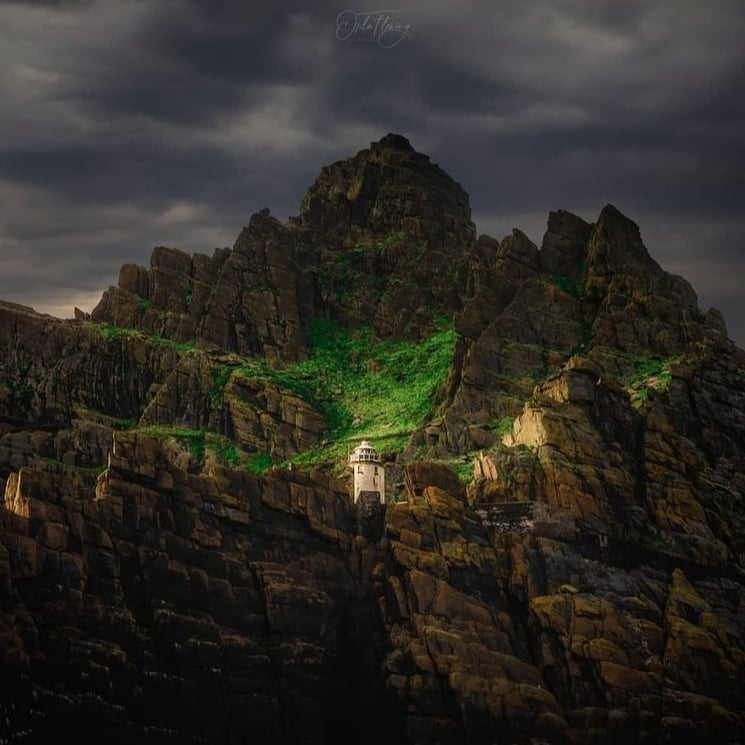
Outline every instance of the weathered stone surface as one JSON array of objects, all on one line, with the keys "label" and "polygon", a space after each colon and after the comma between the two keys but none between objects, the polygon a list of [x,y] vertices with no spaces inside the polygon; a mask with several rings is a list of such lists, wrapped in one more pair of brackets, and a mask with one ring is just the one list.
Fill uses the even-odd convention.
[{"label": "weathered stone surface", "polygon": [[238,443],[250,451],[268,451],[276,461],[280,462],[313,447],[319,440],[324,428],[323,417],[301,398],[260,379],[235,375],[231,378],[223,392],[223,397],[227,430],[231,432]]},{"label": "weathered stone surface", "polygon": [[546,232],[544,235],[540,251],[540,265],[543,272],[553,275],[576,277],[582,272],[586,246],[591,234],[593,227],[577,216],[563,210],[549,213]]},{"label": "weathered stone surface", "polygon": [[446,173],[396,135],[388,135],[350,159],[326,166],[303,198],[299,215],[282,224],[264,209],[254,214],[231,249],[216,249],[212,257],[200,254],[190,256],[172,247],[155,247],[149,270],[129,264],[121,268],[119,285],[108,289],[90,316],[94,321],[135,328],[182,343],[192,341],[203,347],[265,356],[272,365],[305,358],[310,324],[316,316],[331,317],[351,326],[373,323],[378,336],[418,338],[432,332],[436,322],[460,309],[465,294],[470,248],[475,232],[466,193]]},{"label": "weathered stone surface", "polygon": [[[5,547],[3,606],[12,614],[4,617],[3,661],[10,650],[31,679],[16,692],[19,704],[35,698],[46,703],[35,715],[17,709],[10,712],[9,734],[27,725],[36,741],[85,712],[89,695],[96,696],[98,716],[86,726],[111,735],[118,743],[137,735],[158,743],[164,729],[196,741],[216,741],[250,732],[264,741],[276,741],[298,728],[303,742],[328,741],[335,731],[331,711],[342,690],[344,620],[353,583],[348,560],[352,538],[350,504],[343,487],[322,476],[283,471],[265,479],[220,469],[198,477],[174,468],[157,438],[118,432],[110,460],[95,489],[73,495],[64,481],[45,472],[25,469],[9,480],[2,515],[2,542]],[[34,619],[49,629],[38,646],[19,620]],[[64,677],[44,683],[46,673],[65,663]]]},{"label": "weathered stone surface", "polygon": [[158,247],[152,252],[150,270],[129,265],[122,268],[119,286],[110,288],[91,314],[93,320],[127,328],[135,328],[179,342],[196,342],[205,348],[246,353],[261,353],[274,362],[280,354],[285,360],[302,359],[305,353],[304,324],[312,318],[313,289],[308,275],[297,269],[308,264],[306,245],[296,232],[281,224],[264,211],[254,214],[232,249],[216,249],[212,257],[201,254],[191,256],[170,247]]},{"label": "weathered stone surface", "polygon": [[298,223],[318,250],[317,286],[319,310],[351,326],[372,323],[379,337],[416,338],[430,334],[440,316],[448,318],[461,307],[465,293],[470,249],[475,233],[466,192],[427,156],[415,151],[404,137],[390,134],[349,159],[326,166],[302,200]]}]

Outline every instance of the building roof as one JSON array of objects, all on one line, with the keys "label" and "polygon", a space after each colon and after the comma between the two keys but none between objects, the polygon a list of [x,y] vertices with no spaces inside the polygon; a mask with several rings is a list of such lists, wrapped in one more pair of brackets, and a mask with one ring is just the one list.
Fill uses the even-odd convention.
[{"label": "building roof", "polygon": [[380,462],[380,458],[375,450],[368,441],[362,440],[360,444],[349,454],[349,461],[354,463],[361,462]]}]

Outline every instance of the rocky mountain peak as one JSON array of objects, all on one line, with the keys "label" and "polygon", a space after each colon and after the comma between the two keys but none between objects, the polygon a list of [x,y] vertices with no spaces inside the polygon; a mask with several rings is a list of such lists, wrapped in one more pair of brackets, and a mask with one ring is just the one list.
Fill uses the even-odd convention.
[{"label": "rocky mountain peak", "polygon": [[588,242],[584,264],[584,291],[589,309],[597,309],[593,327],[593,341],[598,346],[607,346],[631,353],[654,353],[666,356],[678,353],[705,335],[695,290],[684,278],[665,272],[649,253],[642,239],[639,226],[612,205],[606,205],[600,214]]},{"label": "rocky mountain peak", "polygon": [[475,236],[468,196],[464,189],[426,155],[416,151],[405,137],[391,133],[350,158],[325,166],[303,198],[298,223],[318,252],[319,301],[323,312],[350,326],[372,323],[378,336],[419,336],[430,333],[437,318],[451,316],[460,306],[464,297],[471,244]]},{"label": "rocky mountain peak", "polygon": [[216,250],[212,257],[200,254],[190,256],[174,248],[158,247],[153,252],[149,269],[130,264],[122,268],[119,285],[106,291],[91,315],[92,320],[140,330],[182,343],[195,339],[205,347],[266,355],[274,364],[301,359],[307,354],[307,333],[315,317],[331,317],[346,326],[373,325],[377,335],[416,338],[431,332],[438,318],[449,317],[462,305],[467,279],[470,248],[475,234],[467,192],[427,156],[416,152],[405,137],[391,132],[351,158],[325,166],[300,203],[300,215],[282,224],[265,207],[253,214],[232,248]]},{"label": "rocky mountain peak", "polygon": [[408,139],[402,135],[394,133],[389,133],[377,142],[371,143],[371,149],[376,150],[386,148],[408,152],[414,152],[414,149]]},{"label": "rocky mountain peak", "polygon": [[540,251],[540,262],[542,270],[551,275],[563,275],[575,277],[584,264],[586,248],[593,227],[581,218],[565,210],[559,210],[550,212]]},{"label": "rocky mountain peak", "polygon": [[463,234],[473,238],[475,231],[471,218],[468,196],[461,186],[427,156],[416,151],[403,135],[390,133],[351,158],[339,161],[324,168],[301,202],[301,216],[305,224],[317,228],[386,237],[392,230],[401,230],[412,236],[423,237]]},{"label": "rocky mountain peak", "polygon": [[611,272],[637,264],[645,269],[652,268],[658,273],[659,267],[649,254],[642,240],[641,233],[638,225],[612,205],[608,204],[601,211],[595,225],[593,239],[589,248],[588,257],[589,263],[603,263]]}]

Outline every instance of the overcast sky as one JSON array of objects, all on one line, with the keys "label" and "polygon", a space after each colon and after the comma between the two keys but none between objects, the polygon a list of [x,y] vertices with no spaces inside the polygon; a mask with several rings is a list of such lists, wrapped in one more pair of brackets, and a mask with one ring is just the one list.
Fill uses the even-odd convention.
[{"label": "overcast sky", "polygon": [[[390,131],[401,133],[454,177],[470,195],[477,231],[500,238],[518,226],[540,245],[549,210],[566,209],[592,222],[608,202],[639,223],[646,246],[663,268],[685,276],[695,287],[703,311],[712,305],[723,310],[731,336],[745,347],[745,3],[740,0],[551,0],[363,3],[298,1],[257,4],[247,0],[81,0],[0,2],[0,297],[68,317],[76,306],[90,311],[126,261],[147,265],[154,245],[210,254],[216,246],[231,246],[251,214],[266,206],[281,220],[298,213],[300,199],[323,165],[352,155]],[[364,13],[383,7],[400,30],[376,31],[374,15],[364,29]]]}]

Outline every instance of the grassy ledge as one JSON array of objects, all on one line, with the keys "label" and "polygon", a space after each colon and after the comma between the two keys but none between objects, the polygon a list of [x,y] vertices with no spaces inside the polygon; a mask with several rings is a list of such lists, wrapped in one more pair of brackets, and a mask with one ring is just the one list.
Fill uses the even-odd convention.
[{"label": "grassy ledge", "polygon": [[[318,320],[313,326],[310,335],[310,351],[308,360],[277,370],[269,367],[264,359],[246,359],[239,365],[216,365],[212,370],[212,405],[221,405],[225,386],[232,375],[259,378],[293,393],[307,402],[323,415],[326,427],[319,445],[292,458],[292,463],[300,467],[318,467],[337,472],[346,467],[347,453],[362,439],[369,439],[383,456],[394,456],[406,446],[413,432],[432,418],[450,368],[457,335],[450,324],[440,323],[437,331],[427,339],[416,341],[375,341],[370,326],[349,331],[328,320]],[[209,456],[223,464],[261,474],[278,463],[266,452],[248,453],[229,437],[203,429],[185,429],[176,427],[147,426],[140,431],[162,438],[171,437],[188,449],[196,462],[204,464]],[[114,334],[129,335],[129,330],[118,329]]]},{"label": "grassy ledge", "polygon": [[237,369],[234,374],[261,377],[294,393],[314,406],[324,417],[327,428],[321,445],[294,458],[293,463],[303,466],[332,466],[346,461],[347,450],[363,438],[371,440],[379,452],[393,454],[403,449],[414,430],[427,422],[432,415],[439,391],[448,374],[456,341],[456,333],[449,324],[441,323],[438,331],[427,339],[415,342],[397,341],[375,341],[370,327],[349,331],[328,320],[318,320],[311,330],[309,359],[280,370],[269,370],[263,362],[253,362]]}]

